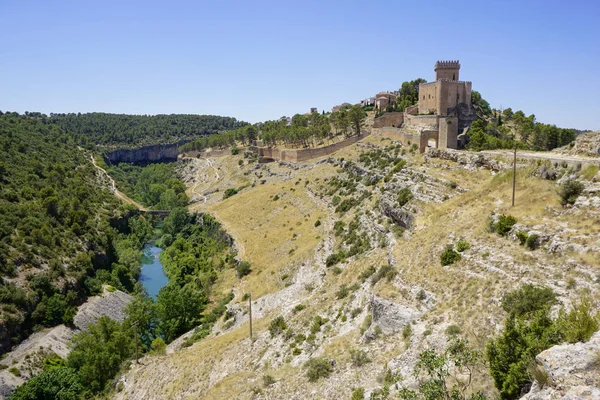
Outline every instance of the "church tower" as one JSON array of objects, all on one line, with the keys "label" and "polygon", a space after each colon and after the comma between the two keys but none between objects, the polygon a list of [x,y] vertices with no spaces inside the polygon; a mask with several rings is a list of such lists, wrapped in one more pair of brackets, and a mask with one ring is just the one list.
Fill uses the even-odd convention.
[{"label": "church tower", "polygon": [[435,75],[435,80],[442,80],[459,81],[459,76],[460,64],[458,60],[454,61],[437,61],[434,67]]}]

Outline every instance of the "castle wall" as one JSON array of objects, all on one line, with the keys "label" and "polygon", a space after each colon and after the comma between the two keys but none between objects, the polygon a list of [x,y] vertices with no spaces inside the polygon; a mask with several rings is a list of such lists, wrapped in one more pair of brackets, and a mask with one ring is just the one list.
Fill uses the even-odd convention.
[{"label": "castle wall", "polygon": [[471,100],[471,82],[462,82],[440,81],[438,82],[440,89],[440,95],[438,101],[438,107],[437,112],[442,115],[448,115],[448,108],[455,108],[460,103],[470,104]]},{"label": "castle wall", "polygon": [[446,148],[454,149],[458,148],[457,140],[458,132],[458,118],[454,117],[444,117],[439,119],[439,137],[438,148],[443,149],[448,149]]},{"label": "castle wall", "polygon": [[443,80],[458,81],[459,79],[459,68],[439,68],[435,71],[436,75],[436,80]]},{"label": "castle wall", "polygon": [[401,112],[388,112],[379,117],[374,120],[373,128],[379,128],[387,126],[400,127],[404,121],[404,114]]},{"label": "castle wall", "polygon": [[424,152],[428,145],[429,140],[431,139],[435,140],[436,144],[436,147],[439,147],[439,132],[436,130],[426,130],[421,133],[420,138],[419,147],[420,153]]},{"label": "castle wall", "polygon": [[437,105],[437,90],[438,82],[430,82],[432,83],[420,84],[419,87],[419,97],[418,112],[421,114],[426,114],[432,111],[436,114],[438,112]]},{"label": "castle wall", "polygon": [[438,130],[438,123],[439,115],[419,115],[415,116],[411,115],[405,115],[405,123],[403,126],[403,128],[417,132],[424,130]]}]

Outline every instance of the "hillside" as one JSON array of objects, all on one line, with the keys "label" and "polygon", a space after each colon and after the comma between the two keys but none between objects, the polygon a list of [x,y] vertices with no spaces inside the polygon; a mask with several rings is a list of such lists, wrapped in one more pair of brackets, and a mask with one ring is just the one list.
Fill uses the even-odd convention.
[{"label": "hillside", "polygon": [[[502,298],[525,283],[550,288],[557,297],[554,315],[561,306],[568,311],[583,294],[592,300],[594,313],[600,300],[599,193],[597,164],[576,166],[521,162],[517,171],[516,206],[511,208],[512,174],[509,161],[471,153],[434,152],[424,157],[374,129],[372,135],[330,157],[302,163],[250,163],[241,155],[183,161],[181,167],[193,210],[210,212],[234,239],[238,257],[251,263],[251,273],[239,280],[231,269],[216,280],[213,291],[224,294],[232,289],[235,297],[209,336],[185,348],[176,340],[164,356],[148,355],[119,379],[115,399],[226,398],[281,399],[298,398],[384,398],[401,394],[403,388],[416,389],[423,378],[412,373],[425,350],[441,352],[457,337],[467,339],[473,348],[485,354],[487,341],[503,331],[507,315]],[[494,399],[498,394],[484,360],[472,366],[472,383],[465,393],[481,392]],[[557,194],[560,184],[575,178],[585,187],[572,206],[563,207]],[[493,232],[505,214],[513,216],[517,222],[501,234]],[[443,267],[439,260],[449,245],[458,258]],[[249,338],[247,293],[252,295],[253,339]],[[458,384],[467,388],[465,371],[454,371]],[[223,193],[234,187],[238,193],[224,199]],[[531,246],[520,245],[520,237],[531,238]],[[558,182],[545,179],[551,169]]]}]

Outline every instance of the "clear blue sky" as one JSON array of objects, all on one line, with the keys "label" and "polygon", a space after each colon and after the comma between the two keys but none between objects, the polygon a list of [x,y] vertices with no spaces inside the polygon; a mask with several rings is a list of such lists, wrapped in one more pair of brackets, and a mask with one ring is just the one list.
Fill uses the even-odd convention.
[{"label": "clear blue sky", "polygon": [[421,77],[432,81],[436,59],[460,59],[462,66],[460,79],[467,80],[495,107],[511,107],[536,116],[539,121],[566,127],[600,129],[600,0],[470,1],[296,1],[175,1],[128,1],[98,0],[56,1],[0,0],[0,111],[102,112],[143,114],[186,113],[227,115],[253,122],[306,112],[313,106],[321,110],[346,101],[354,103],[379,91],[398,89],[403,81]]}]

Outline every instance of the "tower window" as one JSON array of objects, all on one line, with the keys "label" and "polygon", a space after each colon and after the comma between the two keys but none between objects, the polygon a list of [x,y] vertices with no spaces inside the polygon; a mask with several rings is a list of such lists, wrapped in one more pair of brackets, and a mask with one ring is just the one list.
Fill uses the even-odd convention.
[{"label": "tower window", "polygon": [[455,73],[453,73],[453,80],[456,80],[455,75]]}]

